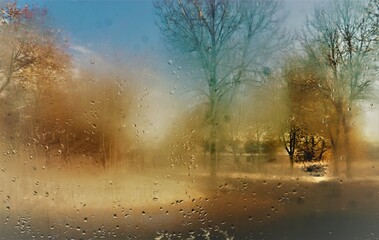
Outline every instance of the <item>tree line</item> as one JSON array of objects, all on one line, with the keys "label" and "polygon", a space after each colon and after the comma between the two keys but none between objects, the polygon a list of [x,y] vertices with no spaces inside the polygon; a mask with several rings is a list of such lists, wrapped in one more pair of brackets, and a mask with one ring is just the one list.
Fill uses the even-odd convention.
[{"label": "tree line", "polygon": [[[74,162],[95,163],[105,167],[120,164],[119,159],[127,155],[133,155],[138,143],[132,144],[135,140],[131,126],[129,108],[132,104],[137,102],[134,92],[138,88],[138,84],[126,73],[113,67],[111,73],[107,72],[95,72],[82,66],[74,65],[70,50],[70,42],[62,36],[60,31],[49,26],[47,14],[47,9],[34,5],[20,7],[16,1],[1,1],[0,6],[0,104],[1,108],[0,122],[1,130],[0,135],[4,141],[2,149],[5,152],[17,152],[21,158],[45,161],[45,164],[54,165],[70,164]],[[90,64],[95,64],[91,59]]]},{"label": "tree line", "polygon": [[[187,1],[176,0],[160,1],[154,1],[159,26],[172,54],[192,67],[203,71],[199,75],[199,81],[204,82],[204,99],[208,107],[203,111],[204,121],[204,147],[209,153],[212,167],[211,174],[215,175],[217,151],[225,151],[225,146],[229,146],[234,154],[239,143],[244,142],[246,151],[256,151],[261,154],[264,143],[268,149],[271,141],[281,145],[289,156],[291,167],[296,162],[329,160],[333,162],[334,173],[338,174],[340,161],[345,161],[347,175],[351,175],[352,171],[351,166],[354,153],[353,148],[359,131],[353,125],[362,103],[374,96],[375,78],[377,72],[379,4],[377,0],[358,1],[346,0],[333,1],[317,5],[304,23],[302,30],[294,34],[282,30],[284,18],[283,3],[278,1],[225,1],[221,0]],[[252,142],[249,147],[248,138]]]},{"label": "tree line", "polygon": [[[377,0],[354,1],[350,0],[339,0],[316,6],[303,25],[301,31],[293,33],[284,29],[285,16],[284,5],[281,1],[171,0],[154,0],[154,6],[158,25],[167,44],[167,50],[185,66],[197,70],[192,81],[201,84],[203,104],[198,104],[184,121],[181,127],[191,129],[180,135],[187,150],[200,148],[210,157],[211,175],[215,175],[218,153],[230,151],[237,163],[243,151],[264,158],[264,153],[286,151],[291,167],[297,162],[329,160],[333,162],[333,169],[337,175],[340,163],[344,161],[348,175],[352,172],[351,166],[354,155],[354,146],[360,141],[359,130],[354,123],[361,110],[362,103],[375,96],[375,76],[377,72],[379,5]],[[35,6],[19,7],[14,0],[0,3],[0,51],[0,93],[2,136],[16,146],[35,155],[45,154],[48,159],[56,155],[68,162],[71,157],[79,155],[100,161],[102,165],[109,165],[128,155],[129,150],[138,148],[138,141],[124,132],[133,132],[133,126],[129,117],[137,98],[132,90],[139,87],[126,76],[95,75],[82,69],[79,77],[74,74],[72,59],[69,53],[69,43],[61,38],[59,31],[48,26],[46,9]]]}]

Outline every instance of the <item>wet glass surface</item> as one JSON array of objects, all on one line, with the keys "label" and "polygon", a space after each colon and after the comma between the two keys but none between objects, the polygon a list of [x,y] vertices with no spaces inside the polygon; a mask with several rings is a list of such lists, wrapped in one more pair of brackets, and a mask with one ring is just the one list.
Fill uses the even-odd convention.
[{"label": "wet glass surface", "polygon": [[231,1],[211,0],[197,1],[50,1],[33,3],[26,1],[0,1],[0,239],[347,239],[377,239],[379,235],[379,149],[377,75],[379,1],[375,0],[303,1]]}]

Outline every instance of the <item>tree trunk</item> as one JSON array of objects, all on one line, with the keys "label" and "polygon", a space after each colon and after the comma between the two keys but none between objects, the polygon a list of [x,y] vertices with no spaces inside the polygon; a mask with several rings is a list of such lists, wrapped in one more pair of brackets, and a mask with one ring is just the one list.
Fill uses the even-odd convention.
[{"label": "tree trunk", "polygon": [[234,163],[238,164],[240,161],[240,154],[237,155],[238,145],[237,140],[233,140],[232,147],[234,162]]},{"label": "tree trunk", "polygon": [[352,176],[352,171],[351,162],[352,158],[350,148],[350,137],[349,118],[349,113],[347,113],[343,115],[342,122],[344,133],[344,154],[346,165],[346,176],[347,178],[351,178]]},{"label": "tree trunk", "polygon": [[211,127],[210,140],[210,175],[211,177],[215,177],[216,176],[217,162],[217,154],[216,135],[216,128],[217,128],[216,124],[213,123]]},{"label": "tree trunk", "polygon": [[[343,132],[341,128],[343,128],[343,114],[342,103],[337,103],[336,106],[336,110],[338,118],[337,117],[336,132],[334,139],[333,152],[333,175],[338,177],[339,173],[339,166],[340,160],[343,156],[343,148],[341,138],[341,132]],[[334,126],[330,125],[329,127],[331,128]]]},{"label": "tree trunk", "polygon": [[340,126],[337,126],[336,143],[334,147],[333,148],[332,156],[333,160],[333,174],[334,176],[338,176],[339,174],[339,165],[340,159],[342,155],[341,152],[341,148],[339,138],[340,138],[339,134],[339,130]]},{"label": "tree trunk", "polygon": [[289,156],[290,160],[290,164],[291,170],[294,166],[294,158],[293,154],[291,154]]},{"label": "tree trunk", "polygon": [[[218,150],[217,141],[217,132],[218,128],[217,115],[217,98],[218,98],[216,86],[216,72],[215,65],[214,65],[210,72],[209,86],[210,96],[210,116],[209,114],[210,120],[210,175],[212,178],[216,176],[217,162],[217,148]],[[212,58],[214,57],[212,54]]]},{"label": "tree trunk", "polygon": [[6,78],[5,82],[0,86],[0,93],[2,93],[10,83],[12,79],[14,71],[13,67],[14,61],[13,54],[12,52],[12,56],[11,58],[9,67]]}]

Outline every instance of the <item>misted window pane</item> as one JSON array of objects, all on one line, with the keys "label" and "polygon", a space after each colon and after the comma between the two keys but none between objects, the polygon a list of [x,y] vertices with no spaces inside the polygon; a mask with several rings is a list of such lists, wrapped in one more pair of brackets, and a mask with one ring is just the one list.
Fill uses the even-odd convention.
[{"label": "misted window pane", "polygon": [[379,1],[255,0],[230,1],[218,0],[74,1],[28,1],[0,0],[0,227],[0,239],[347,239],[377,239],[379,219],[378,191],[379,161],[378,57],[379,51]]}]

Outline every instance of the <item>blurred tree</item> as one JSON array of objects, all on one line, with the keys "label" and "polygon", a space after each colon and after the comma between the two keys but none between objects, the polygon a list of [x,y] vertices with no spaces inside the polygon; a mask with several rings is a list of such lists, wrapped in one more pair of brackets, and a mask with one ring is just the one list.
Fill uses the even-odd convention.
[{"label": "blurred tree", "polygon": [[278,15],[282,5],[279,1],[233,1],[217,0],[195,1],[170,0],[165,1],[156,0],[154,3],[160,29],[168,43],[173,48],[174,52],[182,54],[184,58],[191,61],[203,71],[201,77],[204,81],[206,86],[205,92],[209,106],[206,116],[210,129],[209,133],[211,164],[211,175],[215,175],[218,127],[224,116],[225,102],[232,99],[241,84],[256,79],[258,75],[266,73],[263,62],[278,46],[278,32],[282,18]]},{"label": "blurred tree", "polygon": [[[278,136],[280,135],[280,122],[283,118],[285,114],[282,103],[283,103],[283,85],[278,71],[276,71],[267,76],[263,84],[260,87],[254,86],[249,89],[247,98],[244,103],[245,127],[244,131],[246,138],[250,143],[254,143],[259,160],[265,160],[260,158],[263,156],[273,158],[272,151],[275,150],[277,144],[280,143]],[[272,155],[270,157],[266,154]]]},{"label": "blurred tree", "polygon": [[[49,89],[53,86],[56,88],[65,80],[70,73],[70,57],[65,53],[64,49],[58,46],[57,41],[57,36],[55,31],[45,27],[46,9],[35,6],[31,7],[27,6],[19,7],[15,1],[2,1],[0,4],[0,39],[1,43],[0,48],[0,102],[2,106],[2,121],[8,121],[4,118],[11,116],[14,121],[6,123],[6,128],[9,132],[11,139],[16,136],[26,138],[31,136],[34,124],[30,125],[31,118],[31,113],[42,110],[37,107],[37,103],[44,100],[49,93]],[[28,125],[25,119],[29,119]]]},{"label": "blurred tree", "polygon": [[[32,137],[38,142],[38,146],[42,146],[50,159],[60,158],[69,164],[83,160],[106,167],[124,167],[131,163],[123,162],[131,145],[130,137],[127,133],[133,132],[129,122],[132,95],[124,88],[127,76],[119,74],[115,68],[111,73],[98,73],[94,75],[92,71],[81,69],[79,75],[74,78],[68,78],[56,85],[45,85],[41,100],[35,103],[31,112],[31,124],[34,124]],[[134,85],[127,87],[135,89]]]},{"label": "blurred tree", "polygon": [[0,94],[7,90],[10,84],[18,85],[24,88],[36,88],[37,81],[45,81],[47,77],[62,71],[67,67],[69,57],[55,45],[55,34],[53,30],[45,27],[44,23],[46,15],[46,9],[36,7],[30,7],[26,5],[20,9],[14,0],[0,3],[1,12],[0,13],[0,39],[2,43],[0,47],[0,74],[1,78],[0,87]]},{"label": "blurred tree", "polygon": [[319,81],[317,71],[312,64],[312,62],[300,56],[288,59],[284,71],[284,78],[287,83],[288,99],[288,116],[287,123],[282,134],[282,141],[290,159],[291,167],[297,161],[318,161],[323,159],[323,155],[327,150],[329,146],[329,136],[328,132],[330,129],[327,124],[326,116],[331,115],[328,111],[332,106],[332,102],[321,94],[318,87]]},{"label": "blurred tree", "polygon": [[377,4],[377,1],[363,1],[342,0],[338,1],[333,1],[330,6],[328,5],[316,8],[313,14],[307,23],[301,39],[302,45],[309,58],[313,63],[318,73],[318,89],[323,96],[331,102],[335,116],[335,124],[330,124],[331,142],[334,154],[334,169],[336,174],[338,171],[338,160],[344,156],[346,163],[347,175],[351,175],[350,137],[353,113],[357,107],[357,102],[368,97],[368,93],[372,88],[374,80],[373,73],[377,51],[379,30],[377,16],[377,10],[373,11],[372,4]]},{"label": "blurred tree", "polygon": [[231,107],[227,116],[224,120],[226,126],[224,127],[226,130],[227,135],[226,137],[229,145],[233,154],[234,162],[239,164],[240,160],[240,156],[242,153],[241,144],[242,146],[244,135],[243,137],[244,119],[245,121],[244,116],[243,106],[242,102],[235,102]]}]

